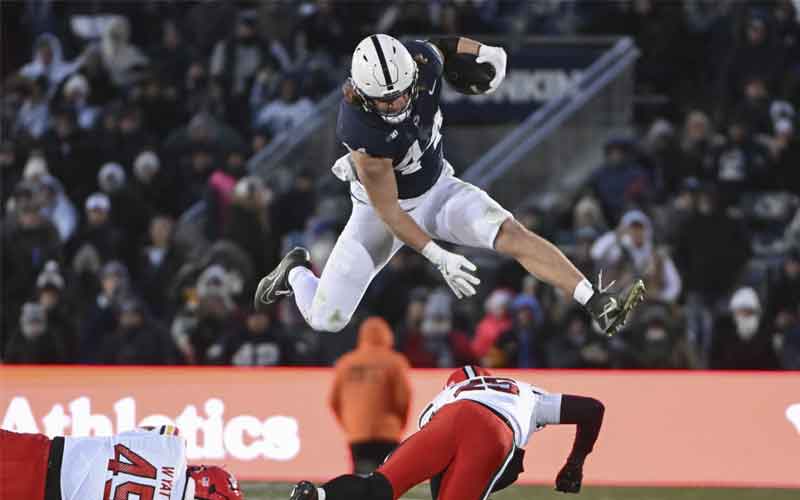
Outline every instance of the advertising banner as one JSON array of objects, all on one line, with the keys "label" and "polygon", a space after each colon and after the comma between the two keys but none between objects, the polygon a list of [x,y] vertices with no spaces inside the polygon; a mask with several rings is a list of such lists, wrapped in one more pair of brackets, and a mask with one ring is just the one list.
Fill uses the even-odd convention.
[{"label": "advertising banner", "polygon": [[461,94],[445,83],[442,94],[441,105],[447,125],[496,124],[521,121],[546,101],[559,97],[569,90],[580,78],[584,70],[611,45],[573,41],[565,41],[542,44],[527,44],[508,54],[508,65],[506,78],[500,87],[492,94],[471,96]]},{"label": "advertising banner", "polygon": [[[224,464],[242,480],[291,481],[302,479],[323,480],[349,471],[349,450],[327,403],[333,372],[328,369],[256,369],[225,367],[80,367],[0,366],[0,422],[2,429],[70,436],[109,435],[142,425],[176,424],[187,441],[187,456],[191,463]],[[606,408],[604,424],[594,452],[585,466],[585,483],[599,485],[800,487],[800,373],[596,371],[529,370],[525,371],[498,371],[499,375],[521,379],[553,392],[587,395],[602,400]],[[570,451],[575,426],[551,426],[533,435],[527,449],[523,483],[550,484]],[[449,370],[416,370],[411,373],[413,396],[410,423],[441,388]]]}]

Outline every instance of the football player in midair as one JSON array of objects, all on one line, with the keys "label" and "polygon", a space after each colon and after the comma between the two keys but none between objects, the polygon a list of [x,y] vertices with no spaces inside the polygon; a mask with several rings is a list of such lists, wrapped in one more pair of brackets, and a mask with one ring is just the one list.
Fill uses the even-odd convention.
[{"label": "football player in midair", "polygon": [[236,478],[220,466],[187,465],[185,454],[186,443],[174,426],[165,425],[158,428],[142,428],[107,437],[49,437],[42,434],[18,433],[0,429],[0,499],[51,500],[110,500],[136,498],[140,500],[244,500]]},{"label": "football player in midair", "polygon": [[[604,332],[612,335],[623,325],[634,306],[643,299],[644,287],[640,281],[621,294],[610,293],[599,280],[594,287],[557,247],[522,226],[512,215],[482,190],[455,177],[453,169],[444,157],[441,130],[443,118],[439,106],[443,75],[448,75],[448,64],[463,64],[464,56],[474,56],[474,65],[489,65],[495,74],[483,92],[494,92],[505,78],[507,57],[505,51],[461,36],[403,43],[382,33],[362,39],[353,53],[350,79],[344,84],[337,124],[337,135],[349,152],[335,163],[333,171],[340,179],[350,182],[353,210],[319,278],[311,270],[309,251],[298,247],[289,252],[274,270],[260,281],[254,300],[257,309],[293,293],[298,307],[312,329],[337,332],[346,326],[373,278],[404,244],[422,253],[439,271],[457,298],[472,296],[479,281],[476,266],[463,256],[443,249],[433,240],[437,239],[460,245],[490,249],[515,258],[527,271],[564,292],[587,308]],[[462,81],[477,71],[461,71],[460,89],[480,90],[477,84]]]},{"label": "football player in midair", "polygon": [[419,430],[400,445],[375,472],[367,476],[342,475],[318,487],[307,481],[298,482],[291,494],[291,500],[396,500],[415,485],[430,479],[433,500],[484,500],[489,494],[511,485],[523,470],[524,449],[532,433],[550,424],[576,424],[576,432],[571,452],[555,480],[555,490],[567,493],[579,493],[581,486],[585,459],[592,450],[600,431],[604,413],[604,404],[593,398],[547,392],[522,381],[492,376],[485,368],[466,366],[450,374],[444,388],[423,411],[419,419]]}]

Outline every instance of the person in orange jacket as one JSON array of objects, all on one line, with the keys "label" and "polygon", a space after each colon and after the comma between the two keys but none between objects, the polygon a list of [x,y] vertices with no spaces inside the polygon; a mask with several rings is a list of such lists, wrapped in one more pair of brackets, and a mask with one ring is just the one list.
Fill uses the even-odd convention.
[{"label": "person in orange jacket", "polygon": [[360,326],[357,348],[341,357],[335,365],[335,379],[330,396],[330,406],[346,434],[351,450],[354,473],[367,474],[375,470],[399,443],[408,418],[410,403],[410,384],[408,378],[409,365],[405,357],[393,350],[394,336],[388,323],[380,317],[369,317]]}]

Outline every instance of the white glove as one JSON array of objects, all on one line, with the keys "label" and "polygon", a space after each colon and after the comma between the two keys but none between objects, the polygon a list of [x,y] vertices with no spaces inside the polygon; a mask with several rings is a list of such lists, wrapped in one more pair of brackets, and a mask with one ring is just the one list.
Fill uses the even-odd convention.
[{"label": "white glove", "polygon": [[496,90],[505,77],[506,73],[507,55],[505,51],[502,47],[497,47],[485,45],[480,45],[478,52],[477,63],[488,63],[493,66],[495,72],[495,76],[490,83],[490,87],[485,94],[490,94]]},{"label": "white glove", "polygon": [[447,284],[458,298],[468,297],[473,295],[477,292],[472,285],[478,285],[481,281],[468,271],[474,272],[478,269],[474,264],[464,257],[460,255],[446,251],[440,247],[434,242],[430,241],[421,251],[422,255],[434,264],[442,274]]}]

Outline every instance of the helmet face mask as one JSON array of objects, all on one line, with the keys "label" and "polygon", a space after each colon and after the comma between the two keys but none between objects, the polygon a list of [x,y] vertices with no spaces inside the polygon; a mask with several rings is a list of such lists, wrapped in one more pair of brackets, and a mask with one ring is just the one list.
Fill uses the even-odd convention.
[{"label": "helmet face mask", "polygon": [[[410,116],[417,95],[418,67],[410,53],[398,40],[386,35],[379,34],[368,37],[361,41],[354,52],[352,61],[350,83],[360,99],[364,110],[378,115],[386,122],[392,124],[401,123]],[[395,109],[394,103],[405,96],[406,100],[399,109]]]},{"label": "helmet face mask", "polygon": [[[418,94],[418,89],[415,75],[414,81],[411,86],[406,89],[396,92],[385,97],[377,98],[370,97],[363,93],[352,79],[353,88],[361,99],[365,110],[376,114],[388,123],[397,124],[402,122],[409,117],[413,108],[413,104]],[[404,106],[398,111],[384,111],[385,108],[403,96],[407,96],[407,100]]]}]

